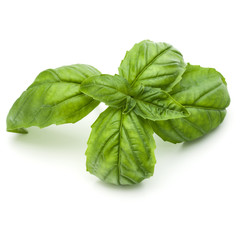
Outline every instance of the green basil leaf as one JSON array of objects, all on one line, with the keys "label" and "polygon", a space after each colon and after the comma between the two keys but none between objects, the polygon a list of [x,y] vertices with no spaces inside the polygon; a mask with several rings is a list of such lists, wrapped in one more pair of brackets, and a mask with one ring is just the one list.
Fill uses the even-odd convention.
[{"label": "green basil leaf", "polygon": [[182,54],[170,45],[166,43],[157,43],[147,40],[145,40],[135,45],[132,49],[126,53],[125,57],[121,63],[119,69],[119,75],[127,79],[132,86],[136,83],[140,83],[146,86],[160,88],[166,91],[170,91],[173,87],[175,85],[181,80],[181,76],[185,69],[185,64],[183,60]]},{"label": "green basil leaf", "polygon": [[154,167],[156,161],[154,156],[155,142],[153,138],[153,132],[148,122],[139,117],[132,111],[127,114],[123,114],[121,110],[109,107],[101,114],[92,126],[92,131],[88,143],[88,147],[86,152],[87,160],[87,170],[101,179],[106,182],[118,185],[129,185],[141,182],[144,179],[153,175]]},{"label": "green basil leaf", "polygon": [[54,124],[74,123],[86,116],[90,112],[100,103],[82,93],[80,89],[80,85],[83,80],[91,76],[100,74],[100,72],[92,66],[78,64],[76,65],[66,66],[55,69],[49,69],[40,73],[35,80],[29,87],[16,101],[11,108],[7,117],[7,131],[21,133],[27,133],[26,128],[33,126],[37,126],[41,128]]},{"label": "green basil leaf", "polygon": [[230,98],[227,89],[226,82],[223,76],[213,68],[205,68],[188,64],[185,72],[182,77],[182,80],[174,88],[170,94],[174,99],[180,103],[189,111],[190,115],[189,117],[178,119],[173,119],[165,121],[161,121],[151,122],[151,125],[156,134],[165,140],[175,143],[194,140],[206,134],[218,126],[223,120],[226,114],[226,108],[230,102]]},{"label": "green basil leaf", "polygon": [[130,86],[127,80],[122,77],[117,75],[113,76],[105,74],[95,76],[88,78],[82,82],[81,87],[81,91],[87,95],[90,96],[96,100],[103,102],[112,107],[120,108],[124,106],[127,100],[127,98],[129,94]]},{"label": "green basil leaf", "polygon": [[153,88],[149,87],[142,87],[142,91],[140,91],[138,95],[134,97],[136,104],[134,108],[134,112],[138,115],[145,119],[154,120],[152,121],[163,120],[172,119],[185,117],[189,115],[188,111],[182,105],[176,101],[166,92],[160,89]]}]

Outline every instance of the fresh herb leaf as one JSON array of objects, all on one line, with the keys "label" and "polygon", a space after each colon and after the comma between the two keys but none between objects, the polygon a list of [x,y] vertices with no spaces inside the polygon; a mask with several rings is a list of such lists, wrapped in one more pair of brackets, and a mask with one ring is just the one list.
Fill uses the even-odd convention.
[{"label": "fresh herb leaf", "polygon": [[88,65],[78,64],[76,65],[66,66],[55,69],[49,69],[40,73],[35,80],[13,105],[7,117],[7,132],[27,133],[26,127],[37,126],[41,128],[54,124],[75,123],[84,117],[96,107],[99,103],[99,102],[82,93],[80,89],[80,85],[83,80],[93,75],[101,74],[98,70]]},{"label": "fresh herb leaf", "polygon": [[223,76],[213,68],[205,68],[188,64],[185,72],[182,77],[182,79],[173,89],[170,93],[172,97],[186,108],[190,114],[189,117],[178,119],[173,119],[166,121],[162,121],[150,122],[156,134],[157,134],[163,139],[175,143],[187,141],[191,141],[206,134],[218,126],[223,120],[226,114],[226,108],[230,103],[230,98],[227,89],[226,82]]},{"label": "fresh herb leaf", "polygon": [[170,91],[174,85],[175,85],[181,80],[181,76],[185,69],[185,64],[181,53],[170,45],[166,43],[157,43],[147,40],[142,41],[142,42],[135,44],[131,50],[126,53],[125,57],[121,63],[119,69],[119,75],[127,79],[132,86],[136,83],[140,83],[146,86],[154,87],[159,88],[166,91]]},{"label": "fresh herb leaf", "polygon": [[175,100],[166,92],[160,89],[153,88],[149,87],[145,87],[141,86],[141,90],[139,94],[134,98],[136,101],[136,105],[134,108],[134,112],[138,115],[145,119],[153,120],[154,121],[161,120],[165,120],[185,117],[189,115],[188,111],[179,103]]},{"label": "fresh herb leaf", "polygon": [[81,91],[87,95],[90,96],[96,100],[103,102],[108,105],[112,107],[118,108],[122,108],[126,103],[127,98],[129,95],[130,88],[131,88],[127,80],[122,77],[117,75],[113,76],[105,74],[101,74],[103,75],[95,76],[86,79],[81,85]]},{"label": "fresh herb leaf", "polygon": [[153,132],[148,122],[139,117],[132,111],[127,114],[123,114],[121,110],[109,107],[101,114],[92,126],[92,131],[88,143],[88,147],[86,152],[87,160],[87,170],[101,179],[106,182],[118,185],[128,185],[138,183],[147,178],[153,175],[154,167],[156,161],[154,155],[155,143],[153,137]]}]

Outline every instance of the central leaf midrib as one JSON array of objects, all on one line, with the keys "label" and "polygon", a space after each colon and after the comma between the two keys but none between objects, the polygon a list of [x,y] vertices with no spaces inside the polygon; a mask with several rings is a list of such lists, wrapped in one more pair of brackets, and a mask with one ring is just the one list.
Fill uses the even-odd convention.
[{"label": "central leaf midrib", "polygon": [[120,158],[121,144],[122,130],[123,118],[123,114],[122,110],[121,110],[119,130],[119,135],[118,142],[119,140],[118,155],[117,161],[118,171],[118,184],[121,185],[120,180],[121,173],[120,166]]}]

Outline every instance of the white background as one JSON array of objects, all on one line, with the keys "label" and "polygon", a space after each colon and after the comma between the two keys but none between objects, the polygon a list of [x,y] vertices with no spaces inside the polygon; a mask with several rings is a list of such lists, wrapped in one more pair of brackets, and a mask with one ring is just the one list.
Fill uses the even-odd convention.
[{"label": "white background", "polygon": [[[239,8],[237,0],[177,1],[139,1],[124,0],[118,1],[79,1],[67,0],[15,1],[7,0],[0,3],[0,78],[1,83],[0,94],[0,142],[0,240],[22,239],[26,240],[79,239],[140,239],[187,240],[240,239],[240,165],[239,142],[240,65]],[[73,125],[52,126],[44,129],[30,128],[28,135],[19,135],[6,132],[6,116],[13,103],[42,70],[78,63],[86,63],[94,66],[104,73],[114,74],[126,52],[136,43],[145,39],[168,42],[183,53],[185,61],[207,67],[214,67],[225,76],[232,101],[226,118],[222,125],[202,139],[189,143],[176,145],[164,142],[155,135],[157,147],[155,152],[157,160],[154,176],[138,185],[130,187],[118,187],[106,185],[85,170],[85,152],[91,125],[103,109],[103,104],[81,121]]]}]

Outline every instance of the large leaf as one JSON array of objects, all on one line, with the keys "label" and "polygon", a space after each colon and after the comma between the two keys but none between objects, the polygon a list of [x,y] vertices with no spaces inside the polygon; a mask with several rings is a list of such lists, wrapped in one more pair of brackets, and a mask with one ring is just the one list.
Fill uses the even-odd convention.
[{"label": "large leaf", "polygon": [[170,91],[174,85],[175,85],[180,81],[182,73],[184,72],[185,66],[181,53],[174,48],[170,45],[166,43],[157,43],[147,40],[145,40],[135,45],[132,49],[126,53],[125,57],[121,63],[119,69],[119,74],[129,81],[132,86],[136,83],[140,83],[146,86],[160,88],[166,91]]},{"label": "large leaf", "polygon": [[138,183],[147,178],[153,175],[154,167],[156,161],[154,155],[155,143],[153,137],[153,132],[147,121],[146,121],[139,117],[132,111],[127,114],[122,114],[121,110],[109,107],[101,114],[92,126],[92,131],[88,143],[88,147],[86,152],[87,160],[87,170],[101,179],[106,182],[118,185],[128,185]]},{"label": "large leaf", "polygon": [[81,119],[94,109],[99,103],[99,102],[82,93],[80,89],[80,85],[83,80],[91,76],[100,74],[100,72],[92,66],[78,64],[76,65],[66,66],[55,69],[49,69],[41,72],[27,90],[23,92],[13,105],[7,117],[7,131],[21,133],[28,133],[25,129],[31,126],[45,127],[54,124],[74,123]]},{"label": "large leaf", "polygon": [[160,89],[153,88],[149,87],[145,87],[141,85],[136,85],[132,88],[126,79],[117,75],[113,76],[109,75],[99,75],[88,78],[82,82],[81,87],[81,91],[96,100],[103,102],[112,107],[116,108],[120,108],[124,109],[124,113],[127,113],[132,110],[138,115],[146,119],[154,120],[163,120],[182,117],[188,116],[188,112],[182,105],[177,102],[166,92]]},{"label": "large leaf", "polygon": [[230,104],[230,99],[224,77],[213,68],[205,68],[188,64],[186,71],[183,75],[182,80],[174,88],[170,94],[174,99],[180,103],[189,111],[190,115],[189,117],[178,119],[174,119],[163,121],[150,122],[155,132],[156,133],[165,140],[175,143],[193,140],[202,136],[214,129],[222,122],[226,114],[226,107]]}]

